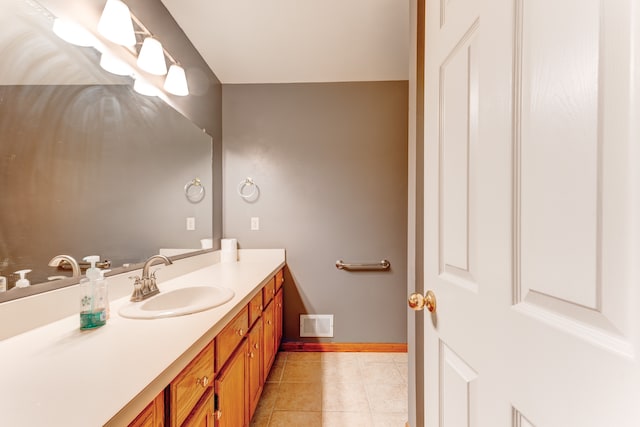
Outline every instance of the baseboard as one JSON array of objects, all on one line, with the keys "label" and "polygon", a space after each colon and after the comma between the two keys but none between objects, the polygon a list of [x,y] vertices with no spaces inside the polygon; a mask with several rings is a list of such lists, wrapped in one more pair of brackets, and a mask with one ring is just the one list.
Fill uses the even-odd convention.
[{"label": "baseboard", "polygon": [[407,353],[407,343],[330,343],[308,342],[283,342],[280,346],[280,351],[297,352],[390,352]]}]

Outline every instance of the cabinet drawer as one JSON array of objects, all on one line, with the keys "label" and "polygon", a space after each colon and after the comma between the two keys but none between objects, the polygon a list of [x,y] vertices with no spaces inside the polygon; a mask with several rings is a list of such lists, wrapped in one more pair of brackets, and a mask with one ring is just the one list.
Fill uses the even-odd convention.
[{"label": "cabinet drawer", "polygon": [[219,371],[229,357],[248,331],[249,322],[248,321],[248,307],[244,307],[244,309],[231,321],[227,325],[216,337],[216,352],[215,365],[216,371]]},{"label": "cabinet drawer", "polygon": [[260,316],[263,310],[263,301],[262,296],[263,298],[262,292],[258,292],[254,298],[249,302],[249,324],[251,327]]},{"label": "cabinet drawer", "polygon": [[213,386],[214,374],[214,343],[210,342],[201,353],[197,355],[189,365],[174,379],[170,385],[171,403],[171,425],[180,427],[205,392]]},{"label": "cabinet drawer", "polygon": [[212,386],[209,389],[199,402],[197,406],[181,427],[213,427],[214,425],[213,419],[214,415],[214,391]]},{"label": "cabinet drawer", "polygon": [[273,298],[275,294],[275,278],[274,276],[263,288],[263,305],[267,307],[268,304]]},{"label": "cabinet drawer", "polygon": [[275,288],[276,292],[281,288],[284,282],[284,268],[283,268],[276,273],[275,280]]}]

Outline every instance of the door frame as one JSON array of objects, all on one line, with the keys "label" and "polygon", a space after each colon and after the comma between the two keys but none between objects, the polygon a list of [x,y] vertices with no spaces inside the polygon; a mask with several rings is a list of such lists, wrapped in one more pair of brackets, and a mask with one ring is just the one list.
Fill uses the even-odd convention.
[{"label": "door frame", "polygon": [[[425,0],[410,0],[410,61],[409,84],[409,130],[408,153],[408,218],[407,295],[416,292],[424,293],[424,90]],[[412,427],[424,427],[424,312],[415,312],[407,310],[407,329],[409,369],[408,388],[408,424]]]}]

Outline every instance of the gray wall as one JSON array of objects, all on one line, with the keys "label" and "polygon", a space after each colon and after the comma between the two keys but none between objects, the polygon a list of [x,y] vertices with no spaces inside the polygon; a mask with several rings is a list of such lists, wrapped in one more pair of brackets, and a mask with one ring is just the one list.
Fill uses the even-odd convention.
[{"label": "gray wall", "polygon": [[[334,314],[334,338],[311,340],[341,342],[406,342],[407,152],[408,82],[347,83],[247,85],[223,85],[223,100],[224,236],[238,238],[240,248],[263,248],[284,247],[287,251],[288,270],[285,283],[285,339],[289,341],[305,341],[299,337],[299,313]],[[372,262],[388,258],[393,266],[390,272],[349,272],[336,270],[334,263],[338,259],[353,262]],[[260,198],[250,204],[237,195],[237,185],[248,176],[252,177],[260,188]],[[260,231],[250,231],[250,217],[260,217]]]}]

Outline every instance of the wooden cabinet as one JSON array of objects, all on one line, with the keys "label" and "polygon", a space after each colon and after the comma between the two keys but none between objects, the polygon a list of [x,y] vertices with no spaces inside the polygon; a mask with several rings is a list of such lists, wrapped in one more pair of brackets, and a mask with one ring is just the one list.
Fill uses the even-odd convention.
[{"label": "wooden cabinet", "polygon": [[249,324],[248,308],[246,306],[242,311],[235,316],[216,337],[216,344],[217,348],[215,362],[215,367],[216,371],[220,371],[228,358],[230,356],[247,333]]},{"label": "wooden cabinet", "polygon": [[129,424],[129,427],[165,427],[164,418],[165,414],[164,407],[164,390],[136,417],[136,419]]},{"label": "wooden cabinet", "polygon": [[269,371],[274,361],[276,352],[275,345],[275,304],[272,300],[267,306],[263,312],[263,347],[262,345],[263,353],[263,382],[266,381]]},{"label": "wooden cabinet", "polygon": [[283,288],[280,288],[277,292],[274,299],[275,307],[274,306],[275,312],[275,352],[277,352],[280,346],[282,340],[283,330]]},{"label": "wooden cabinet", "polygon": [[[282,337],[283,309],[283,271],[279,270],[266,284],[217,335],[166,388],[161,394],[142,411],[129,427],[164,427],[166,421],[170,427],[247,427],[255,411]],[[167,398],[165,408],[165,394]]]},{"label": "wooden cabinet", "polygon": [[182,427],[214,427],[214,398],[215,396],[213,387],[210,387],[198,404],[191,414],[185,421]]},{"label": "wooden cabinet", "polygon": [[219,374],[215,382],[217,401],[215,420],[217,427],[239,427],[249,425],[248,404],[248,395],[246,387],[246,377],[245,377],[248,348],[248,342],[245,338],[235,351]]},{"label": "wooden cabinet", "polygon": [[248,338],[248,351],[247,382],[249,397],[249,419],[252,418],[261,395],[264,381],[262,349],[263,333],[263,326],[261,321],[257,321],[250,331]]},{"label": "wooden cabinet", "polygon": [[203,397],[213,385],[214,373],[214,342],[211,342],[204,348],[182,372],[173,380],[169,386],[171,413],[171,426],[174,427],[182,426],[183,422],[189,417],[192,411]]}]

